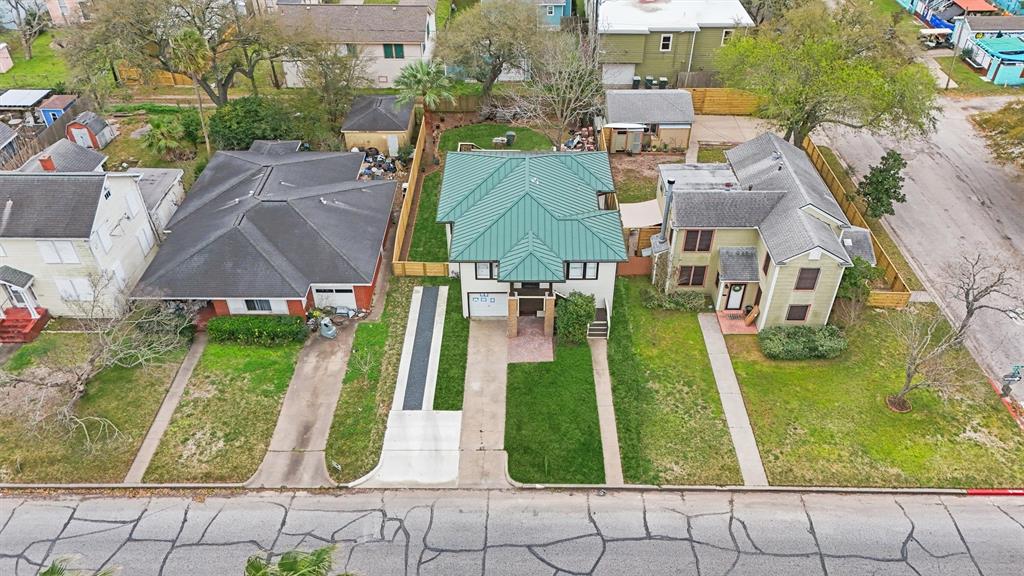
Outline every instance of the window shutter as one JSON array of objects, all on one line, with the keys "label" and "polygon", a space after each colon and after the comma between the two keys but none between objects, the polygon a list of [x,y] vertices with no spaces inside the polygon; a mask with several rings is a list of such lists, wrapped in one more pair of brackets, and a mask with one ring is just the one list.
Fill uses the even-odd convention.
[{"label": "window shutter", "polygon": [[104,253],[108,253],[112,247],[112,240],[107,222],[100,225],[98,231],[98,235],[101,245],[103,249]]},{"label": "window shutter", "polygon": [[144,256],[148,254],[152,248],[154,243],[151,230],[149,229],[148,225],[138,228],[136,233],[137,239]]},{"label": "window shutter", "polygon": [[117,285],[119,289],[123,289],[126,284],[126,280],[125,273],[123,267],[119,261],[115,261],[112,267],[112,272],[116,281]]},{"label": "window shutter", "polygon": [[384,59],[390,59],[394,57],[394,52],[392,44],[383,44]]},{"label": "window shutter", "polygon": [[394,46],[395,58],[400,59],[404,58],[404,44],[395,44]]},{"label": "window shutter", "polygon": [[88,278],[80,278],[73,278],[72,281],[73,286],[79,300],[88,301],[92,300],[94,296],[92,285]]},{"label": "window shutter", "polygon": [[52,241],[37,241],[36,243],[44,263],[53,264],[61,263],[60,257]]},{"label": "window shutter", "polygon": [[67,300],[77,300],[77,294],[71,280],[64,278],[56,278],[55,281],[58,291],[62,299]]},{"label": "window shutter", "polygon": [[67,264],[75,264],[80,263],[78,256],[73,243],[70,241],[54,241],[54,246],[61,262]]},{"label": "window shutter", "polygon": [[135,217],[138,213],[140,209],[140,201],[137,195],[133,193],[129,193],[126,197],[130,217]]}]

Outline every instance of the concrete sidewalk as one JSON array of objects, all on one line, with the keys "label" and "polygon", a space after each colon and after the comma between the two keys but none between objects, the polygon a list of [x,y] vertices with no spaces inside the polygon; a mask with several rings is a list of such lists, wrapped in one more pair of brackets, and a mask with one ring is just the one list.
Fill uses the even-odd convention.
[{"label": "concrete sidewalk", "polygon": [[700,313],[698,318],[709,357],[743,479],[745,486],[767,486],[768,482],[738,383],[732,366],[730,357],[716,315],[709,313]]},{"label": "concrete sidewalk", "polygon": [[299,355],[267,453],[258,470],[246,484],[251,487],[326,487],[335,485],[328,472],[325,457],[326,445],[351,350],[357,323],[351,322],[338,330],[337,339],[331,340],[315,335],[309,339]]},{"label": "concrete sidewalk", "polygon": [[206,332],[197,332],[188,352],[178,370],[155,418],[148,431],[124,480],[125,483],[142,483],[145,472],[153,457],[177,407],[181,400],[185,388],[195,368],[205,349],[208,339]]},{"label": "concrete sidewalk", "polygon": [[612,388],[607,358],[607,341],[603,339],[587,339],[591,352],[594,377],[604,464],[605,484],[615,486],[624,485],[624,482],[613,401]]},{"label": "concrete sidewalk", "polygon": [[506,475],[507,455],[504,449],[508,348],[505,322],[500,320],[474,320],[470,322],[469,346],[463,407],[459,469],[459,488],[510,488]]}]

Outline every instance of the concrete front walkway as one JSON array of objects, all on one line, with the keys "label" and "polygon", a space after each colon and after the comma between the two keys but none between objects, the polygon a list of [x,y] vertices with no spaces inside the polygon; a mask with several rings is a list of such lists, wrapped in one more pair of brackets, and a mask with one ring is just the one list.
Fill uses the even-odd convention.
[{"label": "concrete front walkway", "polygon": [[325,450],[354,338],[356,323],[351,322],[338,330],[337,339],[331,340],[315,335],[309,339],[299,355],[267,453],[258,470],[246,484],[251,487],[327,487],[335,484],[329,475],[325,459]]},{"label": "concrete front walkway", "polygon": [[145,472],[153,457],[177,407],[183,395],[184,390],[195,368],[205,349],[208,339],[206,332],[197,332],[188,352],[178,369],[162,404],[142,443],[130,468],[124,480],[125,483],[142,483]]},{"label": "concrete front walkway", "polygon": [[768,482],[738,383],[732,366],[731,361],[716,315],[711,313],[700,313],[698,318],[723,408],[745,486],[767,486]]},{"label": "concrete front walkway", "polygon": [[469,345],[463,407],[458,484],[460,488],[508,488],[509,484],[506,476],[507,456],[504,448],[508,350],[506,330],[506,323],[502,320],[474,320],[470,322]]},{"label": "concrete front walkway", "polygon": [[624,482],[613,401],[612,388],[607,358],[607,341],[603,339],[587,339],[591,351],[602,445],[605,477],[605,484],[615,486],[624,485]]}]

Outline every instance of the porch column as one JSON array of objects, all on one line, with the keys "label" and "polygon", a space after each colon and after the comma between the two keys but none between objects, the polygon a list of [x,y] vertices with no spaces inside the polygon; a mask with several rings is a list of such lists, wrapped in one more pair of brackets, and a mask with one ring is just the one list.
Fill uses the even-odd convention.
[{"label": "porch column", "polygon": [[544,297],[544,335],[549,337],[553,336],[556,311],[555,313],[555,305],[556,297]]},{"label": "porch column", "polygon": [[513,297],[509,297],[507,301],[508,305],[507,326],[507,337],[514,337],[518,336],[518,326],[519,304],[518,298]]},{"label": "porch column", "polygon": [[36,302],[33,297],[27,289],[15,288],[17,290],[21,293],[29,312],[32,319],[37,319],[40,317],[36,309]]}]

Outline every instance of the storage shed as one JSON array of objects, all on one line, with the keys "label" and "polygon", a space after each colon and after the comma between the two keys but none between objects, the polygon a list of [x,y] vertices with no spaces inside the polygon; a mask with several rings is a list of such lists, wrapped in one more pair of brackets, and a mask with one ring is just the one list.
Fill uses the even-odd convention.
[{"label": "storage shed", "polygon": [[397,155],[399,148],[410,143],[414,123],[413,102],[399,104],[397,96],[368,95],[356,97],[342,125],[342,130],[347,147],[374,147],[393,156]]},{"label": "storage shed", "polygon": [[602,135],[608,152],[637,151],[662,148],[683,149],[688,147],[694,116],[691,93],[685,90],[652,89],[648,90],[608,90],[606,94],[607,122],[602,128]]},{"label": "storage shed", "polygon": [[116,135],[114,128],[108,124],[106,120],[95,113],[90,111],[85,111],[80,114],[66,126],[66,135],[68,139],[77,144],[86,148],[103,149]]},{"label": "storage shed", "polygon": [[42,117],[43,122],[48,126],[52,125],[55,121],[66,113],[74,104],[78,100],[76,95],[63,94],[53,96],[42,102],[39,106],[39,112]]}]

